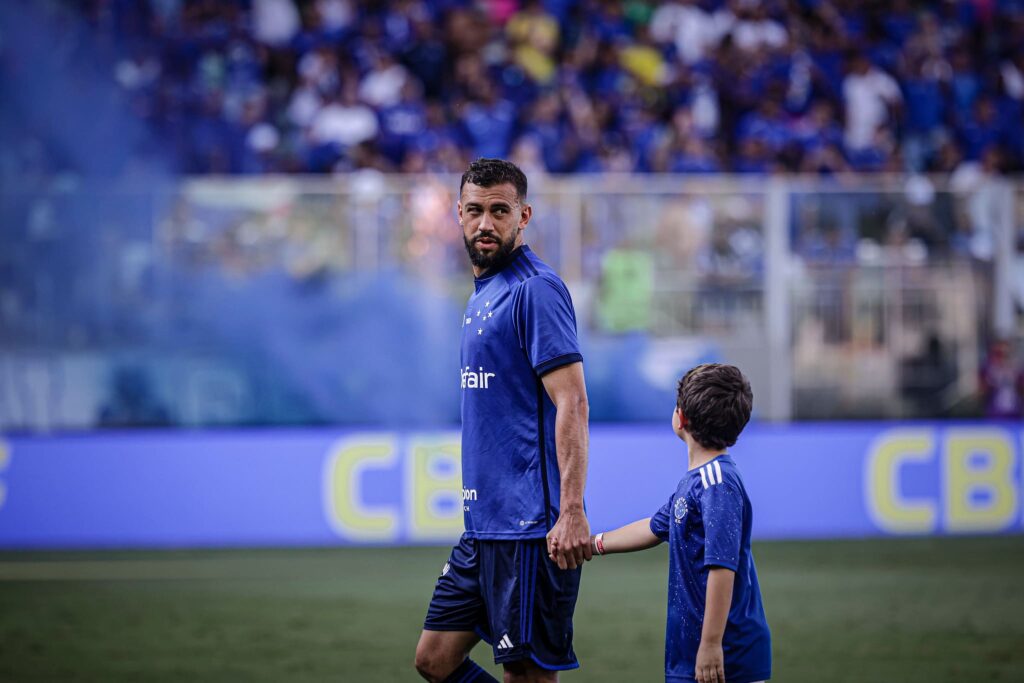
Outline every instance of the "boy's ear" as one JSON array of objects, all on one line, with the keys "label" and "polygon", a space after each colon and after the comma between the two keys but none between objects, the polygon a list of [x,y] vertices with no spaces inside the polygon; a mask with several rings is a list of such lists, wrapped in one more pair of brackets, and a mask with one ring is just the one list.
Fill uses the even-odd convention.
[{"label": "boy's ear", "polygon": [[677,406],[674,412],[673,419],[673,427],[677,434],[681,438],[683,438],[683,433],[686,429],[688,421],[681,409]]}]

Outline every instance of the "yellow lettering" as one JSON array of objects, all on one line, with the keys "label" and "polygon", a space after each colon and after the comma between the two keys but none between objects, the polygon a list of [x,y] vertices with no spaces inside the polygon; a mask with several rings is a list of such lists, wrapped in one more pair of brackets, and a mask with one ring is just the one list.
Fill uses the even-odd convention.
[{"label": "yellow lettering", "polygon": [[448,437],[411,439],[407,467],[407,490],[411,498],[408,511],[410,536],[415,541],[454,541],[463,529],[463,496],[461,486],[461,448],[458,434]]},{"label": "yellow lettering", "polygon": [[931,532],[935,530],[937,515],[937,505],[932,500],[904,498],[900,492],[900,468],[908,462],[927,462],[933,458],[934,439],[931,429],[905,429],[886,432],[875,441],[865,462],[865,500],[870,515],[879,527],[889,532],[910,534]]},{"label": "yellow lettering", "polygon": [[366,505],[361,494],[363,472],[372,469],[386,469],[393,466],[397,456],[394,437],[387,435],[363,435],[342,440],[333,445],[325,463],[324,478],[324,497],[327,519],[337,533],[351,539],[373,541],[391,541],[397,538],[397,514],[392,506],[376,506]]},{"label": "yellow lettering", "polygon": [[951,429],[945,440],[944,480],[945,484],[945,520],[947,530],[956,532],[1001,531],[1014,522],[1018,506],[1018,493],[1014,476],[1015,459],[1012,444],[1004,431],[993,427]]}]

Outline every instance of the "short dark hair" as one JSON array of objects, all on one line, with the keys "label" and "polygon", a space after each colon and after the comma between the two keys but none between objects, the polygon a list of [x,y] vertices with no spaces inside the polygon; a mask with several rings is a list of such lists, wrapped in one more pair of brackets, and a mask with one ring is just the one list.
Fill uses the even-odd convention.
[{"label": "short dark hair", "polygon": [[733,445],[750,419],[753,397],[750,383],[736,366],[713,363],[707,363],[695,367],[686,373],[678,383],[677,396],[677,405],[686,419],[685,428],[702,447],[719,450]]},{"label": "short dark hair", "polygon": [[527,179],[524,173],[513,163],[502,159],[480,158],[471,163],[466,171],[462,176],[460,184],[460,197],[464,186],[467,182],[483,187],[491,187],[506,183],[512,184],[516,188],[518,200],[525,200],[527,193]]}]

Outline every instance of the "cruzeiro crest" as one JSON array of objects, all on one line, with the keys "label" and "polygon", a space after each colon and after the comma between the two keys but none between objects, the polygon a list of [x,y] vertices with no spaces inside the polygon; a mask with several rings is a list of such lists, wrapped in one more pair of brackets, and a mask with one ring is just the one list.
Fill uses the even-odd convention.
[{"label": "cruzeiro crest", "polygon": [[677,498],[674,507],[674,515],[676,523],[681,523],[688,511],[688,506],[685,498]]}]

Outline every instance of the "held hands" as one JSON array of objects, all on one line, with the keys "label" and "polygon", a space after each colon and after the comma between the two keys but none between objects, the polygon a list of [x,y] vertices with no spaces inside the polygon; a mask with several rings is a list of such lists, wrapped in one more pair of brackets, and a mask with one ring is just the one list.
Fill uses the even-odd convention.
[{"label": "held hands", "polygon": [[592,550],[590,528],[584,512],[581,508],[563,508],[555,525],[547,535],[547,542],[549,557],[561,569],[575,569],[592,558]]},{"label": "held hands", "polygon": [[697,683],[725,683],[723,649],[721,643],[709,643],[702,639],[697,653],[695,671],[695,676]]}]

